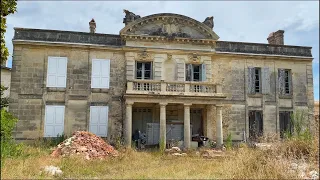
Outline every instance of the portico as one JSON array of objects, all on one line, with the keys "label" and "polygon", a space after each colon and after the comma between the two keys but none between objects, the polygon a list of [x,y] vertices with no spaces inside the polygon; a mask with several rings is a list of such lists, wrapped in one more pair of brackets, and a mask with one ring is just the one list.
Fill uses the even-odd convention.
[{"label": "portico", "polygon": [[[171,125],[183,126],[182,131],[182,135],[183,147],[187,149],[191,149],[191,145],[192,137],[193,133],[198,132],[207,137],[211,140],[215,140],[218,146],[223,145],[222,114],[222,104],[205,104],[206,102],[200,104],[200,101],[193,101],[196,103],[190,103],[190,100],[185,102],[170,102],[171,98],[161,99],[155,97],[151,98],[136,98],[137,96],[134,97],[135,101],[127,96],[126,105],[125,133],[125,141],[127,147],[131,147],[132,136],[135,130],[132,127],[132,123],[136,121],[140,121],[141,118],[133,118],[133,109],[136,109],[140,107],[150,107],[151,111],[154,109],[154,112],[151,112],[152,115],[150,121],[143,121],[146,122],[153,122],[153,124],[159,124],[159,131],[153,131],[160,134],[152,136],[159,137],[158,142],[160,146],[165,147],[168,141],[169,133],[168,127]],[[202,115],[198,116],[204,118],[195,118],[195,114],[190,114],[196,110],[200,108]],[[172,112],[177,110],[177,118],[172,118],[177,120],[171,122]],[[216,136],[214,136],[213,129],[216,129]],[[146,132],[149,130],[143,129],[142,132]],[[214,108],[216,108],[216,113],[213,113]],[[213,123],[215,118],[216,124]],[[198,128],[202,130],[197,131]],[[202,121],[198,123],[197,121]],[[151,137],[146,137],[149,139]]]}]

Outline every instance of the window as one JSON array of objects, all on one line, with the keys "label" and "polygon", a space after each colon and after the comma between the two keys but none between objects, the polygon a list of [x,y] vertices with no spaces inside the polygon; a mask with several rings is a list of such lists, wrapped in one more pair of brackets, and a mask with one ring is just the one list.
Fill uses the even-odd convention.
[{"label": "window", "polygon": [[291,70],[287,69],[279,69],[278,72],[279,87],[279,91],[281,95],[291,95],[292,93],[291,85],[292,81]]},{"label": "window", "polygon": [[46,105],[45,116],[44,136],[45,137],[57,137],[58,135],[62,135],[64,131],[64,120],[65,106]]},{"label": "window", "polygon": [[290,72],[289,70],[285,70],[285,82],[284,80],[285,86],[285,94],[290,94],[290,74],[289,76]]},{"label": "window", "polygon": [[91,88],[109,88],[110,74],[110,60],[106,59],[93,59],[92,62],[92,69],[91,84]]},{"label": "window", "polygon": [[152,62],[137,62],[136,65],[136,79],[152,79]]},{"label": "window", "polygon": [[288,111],[281,111],[283,112],[279,112],[279,116],[280,130],[280,137],[283,138],[286,133],[289,133],[291,135],[293,131],[293,128],[291,120],[291,116],[292,112]]},{"label": "window", "polygon": [[206,78],[205,73],[205,64],[186,64],[186,81],[205,81]]},{"label": "window", "polygon": [[67,58],[65,57],[48,57],[47,80],[47,87],[66,87],[67,68]]},{"label": "window", "polygon": [[255,74],[254,72],[255,77],[254,82],[255,80],[255,93],[261,93],[261,69],[259,68],[255,68]]},{"label": "window", "polygon": [[108,106],[90,106],[90,116],[89,131],[99,136],[103,137],[107,137],[108,125],[108,110],[109,110]]},{"label": "window", "polygon": [[249,138],[254,141],[258,140],[258,136],[259,137],[263,135],[263,120],[262,111],[249,111]]}]

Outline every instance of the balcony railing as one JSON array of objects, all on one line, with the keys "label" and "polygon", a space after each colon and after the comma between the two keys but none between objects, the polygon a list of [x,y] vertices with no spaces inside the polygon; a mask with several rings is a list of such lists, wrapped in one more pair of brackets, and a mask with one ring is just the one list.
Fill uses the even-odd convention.
[{"label": "balcony railing", "polygon": [[222,95],[221,85],[215,84],[208,82],[172,82],[152,80],[128,80],[127,85],[127,94],[147,94],[170,95],[174,95],[197,96],[217,96]]}]

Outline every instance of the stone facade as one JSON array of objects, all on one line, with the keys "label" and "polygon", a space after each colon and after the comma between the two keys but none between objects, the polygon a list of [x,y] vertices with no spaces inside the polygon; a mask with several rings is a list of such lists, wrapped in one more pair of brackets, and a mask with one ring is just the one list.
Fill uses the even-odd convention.
[{"label": "stone facade", "polygon": [[[214,23],[202,23],[191,18],[180,15],[164,13],[141,17],[126,10],[125,26],[118,35],[99,34],[95,33],[95,26],[90,25],[91,33],[33,29],[15,28],[13,60],[10,110],[19,118],[15,136],[18,139],[32,139],[43,136],[45,105],[65,105],[65,121],[64,132],[69,135],[75,130],[88,130],[91,105],[109,105],[108,126],[108,139],[113,142],[122,137],[127,141],[131,141],[132,131],[132,124],[136,121],[132,115],[134,108],[152,108],[152,122],[160,124],[160,138],[165,138],[163,129],[170,119],[182,122],[186,133],[190,127],[185,124],[192,120],[189,109],[201,109],[201,114],[203,134],[211,139],[215,139],[221,143],[231,132],[233,140],[242,140],[249,135],[249,110],[259,110],[263,112],[263,134],[276,133],[280,132],[279,111],[293,111],[300,108],[308,109],[311,119],[313,110],[313,84],[311,47],[290,46],[276,43],[266,44],[219,41],[219,37],[212,29]],[[68,57],[66,88],[46,88],[47,65],[49,56],[62,57]],[[110,59],[110,89],[91,89],[91,73],[92,59]],[[253,95],[248,93],[248,67],[268,68],[270,73],[268,77],[269,83],[268,93],[260,93]],[[292,73],[292,95],[284,97],[279,94],[279,86],[278,69],[290,69]],[[152,76],[151,80],[137,80],[136,74],[137,62],[152,62]],[[202,65],[202,82],[192,82],[186,81],[186,64]],[[185,145],[189,147],[189,134],[184,134]]]}]

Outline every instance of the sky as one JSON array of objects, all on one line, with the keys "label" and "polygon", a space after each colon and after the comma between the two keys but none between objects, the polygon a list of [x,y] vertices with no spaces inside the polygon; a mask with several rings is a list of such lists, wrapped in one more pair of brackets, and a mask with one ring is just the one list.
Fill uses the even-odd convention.
[{"label": "sky", "polygon": [[89,22],[93,17],[97,24],[96,33],[117,34],[124,27],[123,20],[124,16],[123,9],[126,9],[142,17],[153,14],[162,13],[170,13],[181,14],[195,19],[201,22],[207,17],[214,16],[214,31],[220,36],[219,40],[262,43],[267,43],[267,38],[270,33],[281,29],[285,31],[284,36],[284,44],[289,45],[308,46],[312,47],[313,63],[314,91],[315,99],[319,101],[319,1],[214,1],[18,1],[17,9],[16,13],[8,16],[7,21],[7,31],[5,35],[6,43],[10,54],[8,64],[11,68],[12,60],[12,40],[14,33],[13,27],[62,30],[73,31],[89,32]]}]

